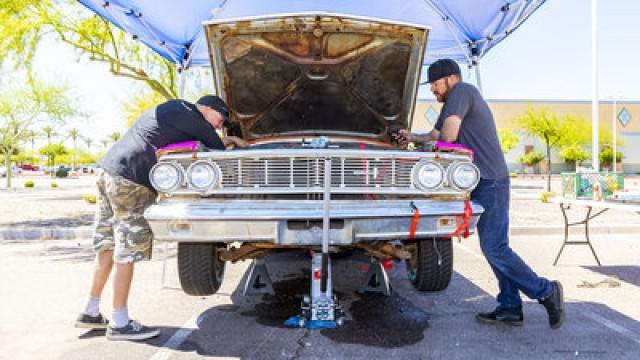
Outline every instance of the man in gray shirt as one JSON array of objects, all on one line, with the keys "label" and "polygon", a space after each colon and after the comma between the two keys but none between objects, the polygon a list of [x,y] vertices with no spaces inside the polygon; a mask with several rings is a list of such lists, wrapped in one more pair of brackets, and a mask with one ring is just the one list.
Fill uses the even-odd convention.
[{"label": "man in gray shirt", "polygon": [[500,147],[494,118],[486,102],[475,87],[461,81],[460,69],[455,61],[448,59],[442,59],[433,63],[428,70],[428,81],[438,102],[444,103],[442,110],[433,130],[425,135],[413,134],[404,129],[399,132],[399,142],[426,142],[435,140],[459,144],[469,148],[474,152],[473,163],[479,167],[481,178],[479,184],[471,195],[472,200],[482,205],[484,210],[477,225],[481,248],[497,278],[500,290],[497,299],[497,307],[491,312],[477,314],[476,319],[484,323],[503,323],[511,325],[523,325],[522,301],[519,294],[520,290],[530,298],[538,300],[547,310],[550,326],[555,329],[561,326],[565,317],[562,285],[557,281],[550,281],[537,275],[510,247],[508,237],[509,219],[510,183],[506,163]]}]

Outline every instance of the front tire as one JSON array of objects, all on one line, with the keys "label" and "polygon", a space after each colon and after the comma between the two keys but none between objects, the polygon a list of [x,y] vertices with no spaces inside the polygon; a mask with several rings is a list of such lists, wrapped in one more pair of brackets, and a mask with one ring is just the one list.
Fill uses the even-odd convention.
[{"label": "front tire", "polygon": [[430,292],[441,291],[447,288],[450,282],[453,270],[453,250],[451,238],[440,238],[438,239],[420,239],[415,241],[416,245],[415,250],[411,252],[412,256],[410,260],[406,260],[406,265],[409,278],[416,290]]},{"label": "front tire", "polygon": [[221,285],[224,277],[225,263],[218,258],[218,245],[205,243],[179,243],[178,248],[177,261],[179,278],[181,286],[184,292],[190,295],[199,296],[204,296],[211,295],[217,292]]}]

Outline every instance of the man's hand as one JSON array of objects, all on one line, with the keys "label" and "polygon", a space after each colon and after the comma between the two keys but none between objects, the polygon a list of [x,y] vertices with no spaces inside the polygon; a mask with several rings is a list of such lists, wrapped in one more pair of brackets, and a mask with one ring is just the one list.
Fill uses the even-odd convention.
[{"label": "man's hand", "polygon": [[415,136],[407,130],[403,129],[397,132],[392,134],[393,139],[401,146],[405,146],[410,142],[416,141],[415,140]]},{"label": "man's hand", "polygon": [[225,136],[222,140],[225,146],[226,147],[233,144],[234,146],[242,148],[250,146],[248,142],[238,137],[234,136]]}]

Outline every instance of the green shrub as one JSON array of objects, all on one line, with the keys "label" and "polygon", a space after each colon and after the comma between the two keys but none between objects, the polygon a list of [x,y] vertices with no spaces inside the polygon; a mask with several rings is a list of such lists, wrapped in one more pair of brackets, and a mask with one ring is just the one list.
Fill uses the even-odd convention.
[{"label": "green shrub", "polygon": [[58,186],[57,182],[53,181],[51,183],[51,188],[57,188]]},{"label": "green shrub", "polygon": [[64,178],[68,176],[69,174],[69,170],[65,169],[59,169],[55,171],[55,176],[59,178]]},{"label": "green shrub", "polygon": [[521,163],[528,166],[533,166],[537,164],[542,161],[545,157],[542,153],[536,151],[532,151],[528,153],[520,156],[518,160]]},{"label": "green shrub", "polygon": [[543,192],[541,195],[541,201],[544,203],[548,203],[549,199],[555,197],[557,194],[554,192]]},{"label": "green shrub", "polygon": [[35,184],[34,182],[29,180],[30,181],[25,181],[24,183],[24,187],[27,188],[32,188],[36,185]]},{"label": "green shrub", "polygon": [[589,159],[589,153],[583,149],[580,145],[575,144],[566,146],[561,149],[560,154],[563,160],[568,163],[573,163],[583,161]]},{"label": "green shrub", "polygon": [[83,198],[84,201],[90,204],[95,204],[97,201],[97,196],[94,194],[83,194],[82,198]]},{"label": "green shrub", "polygon": [[[607,147],[599,153],[599,159],[602,166],[608,166],[612,165],[613,159],[613,151],[611,147]],[[622,153],[618,151],[616,151],[616,162],[620,164],[622,157]]]}]

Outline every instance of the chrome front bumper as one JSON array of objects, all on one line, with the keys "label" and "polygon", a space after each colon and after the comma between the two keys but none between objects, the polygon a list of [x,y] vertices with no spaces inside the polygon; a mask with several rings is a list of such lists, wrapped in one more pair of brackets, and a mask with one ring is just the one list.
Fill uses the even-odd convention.
[{"label": "chrome front bumper", "polygon": [[[184,242],[268,242],[280,245],[321,245],[322,239],[323,201],[261,200],[213,200],[203,199],[186,201],[174,198],[163,201],[148,208],[144,215],[152,229],[156,240]],[[348,245],[363,241],[408,239],[414,211],[409,200],[332,200],[330,208],[331,226],[329,238],[331,245]],[[464,210],[464,201],[414,200],[413,204],[419,209],[420,217],[415,234],[415,238],[447,237],[454,231]],[[473,232],[483,208],[478,204],[472,204],[473,214],[469,222],[470,231]]]}]

